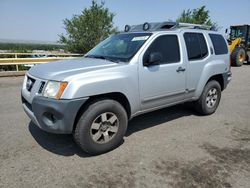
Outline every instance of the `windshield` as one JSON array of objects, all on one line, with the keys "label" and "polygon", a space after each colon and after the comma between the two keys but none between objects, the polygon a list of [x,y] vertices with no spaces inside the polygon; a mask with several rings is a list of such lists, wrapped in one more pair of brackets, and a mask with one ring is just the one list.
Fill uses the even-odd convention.
[{"label": "windshield", "polygon": [[85,57],[107,59],[112,61],[116,61],[129,62],[149,37],[150,37],[151,33],[125,33],[121,34],[118,34],[110,37],[105,40],[99,44],[85,55]]},{"label": "windshield", "polygon": [[246,31],[244,26],[240,26],[236,27],[232,27],[231,29],[230,38],[233,39],[240,38],[244,38],[246,34]]}]

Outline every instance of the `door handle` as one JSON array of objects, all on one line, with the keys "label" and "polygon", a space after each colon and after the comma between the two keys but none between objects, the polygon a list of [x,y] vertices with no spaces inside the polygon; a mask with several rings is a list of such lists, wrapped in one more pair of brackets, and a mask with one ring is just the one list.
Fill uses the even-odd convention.
[{"label": "door handle", "polygon": [[179,68],[175,71],[179,73],[180,72],[184,72],[186,69],[182,67],[177,67]]}]

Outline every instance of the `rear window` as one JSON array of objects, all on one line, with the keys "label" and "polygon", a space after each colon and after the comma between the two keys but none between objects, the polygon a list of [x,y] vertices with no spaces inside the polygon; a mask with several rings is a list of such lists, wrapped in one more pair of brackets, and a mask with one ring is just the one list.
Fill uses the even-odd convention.
[{"label": "rear window", "polygon": [[227,44],[223,36],[218,34],[209,34],[211,40],[213,44],[215,52],[215,55],[221,55],[226,54],[228,53],[228,49]]},{"label": "rear window", "polygon": [[188,55],[188,59],[191,61],[193,60],[197,60],[205,58],[208,54],[208,50],[206,42],[204,37],[203,34],[199,33],[185,33],[184,36],[185,41]]}]

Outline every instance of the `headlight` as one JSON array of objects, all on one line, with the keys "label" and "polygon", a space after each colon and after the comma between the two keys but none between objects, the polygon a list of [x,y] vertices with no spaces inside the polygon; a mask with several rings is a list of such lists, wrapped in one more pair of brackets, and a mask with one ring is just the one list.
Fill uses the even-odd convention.
[{"label": "headlight", "polygon": [[57,99],[61,99],[60,98],[64,91],[68,83],[66,82],[49,81],[48,81],[44,90],[43,95],[45,97]]}]

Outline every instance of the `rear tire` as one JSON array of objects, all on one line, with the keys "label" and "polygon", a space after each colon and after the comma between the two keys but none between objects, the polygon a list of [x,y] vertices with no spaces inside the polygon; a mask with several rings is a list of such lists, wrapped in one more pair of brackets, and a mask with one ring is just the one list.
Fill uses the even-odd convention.
[{"label": "rear tire", "polygon": [[241,47],[237,47],[237,49],[236,47],[232,54],[232,64],[235,66],[242,66],[246,59],[246,54],[245,50]]},{"label": "rear tire", "polygon": [[216,81],[214,80],[210,80],[206,85],[198,101],[195,102],[195,107],[197,112],[203,115],[209,115],[215,112],[219,104],[221,97],[221,88],[220,84]]},{"label": "rear tire", "polygon": [[121,104],[113,100],[106,99],[102,100],[98,100],[90,104],[87,108],[82,114],[77,124],[73,135],[76,142],[80,148],[91,155],[95,155],[104,153],[114,149],[119,146],[122,141],[127,129],[127,125],[128,121],[127,114],[125,110]]}]

